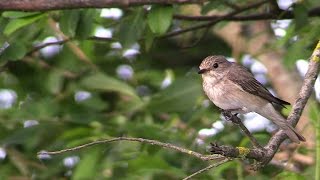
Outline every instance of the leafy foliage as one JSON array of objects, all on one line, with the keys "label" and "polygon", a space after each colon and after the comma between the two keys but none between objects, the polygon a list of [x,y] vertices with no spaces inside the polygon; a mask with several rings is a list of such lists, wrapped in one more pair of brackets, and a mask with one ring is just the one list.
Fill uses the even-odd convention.
[{"label": "leafy foliage", "polygon": [[[149,12],[146,7],[131,7],[123,10],[123,15],[120,19],[114,18],[105,18],[100,16],[101,10],[93,9],[70,10],[45,12],[2,12],[0,19],[0,65],[6,69],[0,72],[0,90],[13,90],[13,103],[10,108],[3,108],[0,100],[0,145],[7,156],[0,161],[0,179],[31,177],[38,179],[60,179],[65,177],[75,179],[180,179],[204,167],[209,164],[181,154],[152,146],[133,142],[118,142],[39,160],[35,154],[42,149],[53,150],[68,148],[98,139],[122,136],[149,138],[171,143],[205,153],[205,144],[196,143],[199,139],[198,130],[205,128],[210,128],[212,123],[219,119],[219,111],[212,106],[205,105],[205,97],[201,89],[201,81],[196,69],[202,58],[209,54],[223,54],[231,57],[231,49],[221,39],[209,33],[200,43],[186,51],[180,47],[202,37],[202,32],[184,35],[173,39],[158,39],[161,35],[187,24],[180,24],[173,19],[173,13],[181,11],[183,6],[165,6],[153,5]],[[278,42],[290,51],[288,59],[308,56],[311,48],[306,48],[319,33],[319,20],[317,19],[301,28],[294,28]],[[199,179],[233,179],[242,177],[246,179],[254,178],[249,172],[244,170],[246,165],[239,162],[230,162],[217,167],[214,171],[200,175]],[[224,130],[202,143],[206,143],[218,139],[227,144],[238,145],[249,145],[248,139],[242,137],[238,128],[227,124]],[[49,37],[59,40],[69,38],[67,43],[45,47],[38,51],[33,51],[34,47],[41,45]],[[227,9],[225,5],[215,6],[216,1],[212,1],[201,8],[204,14],[216,8],[220,10]],[[261,179],[272,176],[281,171],[271,172],[273,167],[268,167],[268,171],[257,172],[254,177]],[[297,17],[290,26],[301,25],[300,15],[305,13],[304,9],[297,7],[294,12]],[[93,38],[98,28],[103,28],[103,33],[112,33],[112,38]],[[68,164],[65,159],[71,156],[79,157],[80,161]],[[264,142],[268,134],[262,132],[256,136]],[[299,40],[291,43],[291,37],[299,35]],[[291,173],[290,177],[302,177]],[[281,173],[277,177],[283,177],[286,173]],[[8,47],[3,46],[7,43]]]}]

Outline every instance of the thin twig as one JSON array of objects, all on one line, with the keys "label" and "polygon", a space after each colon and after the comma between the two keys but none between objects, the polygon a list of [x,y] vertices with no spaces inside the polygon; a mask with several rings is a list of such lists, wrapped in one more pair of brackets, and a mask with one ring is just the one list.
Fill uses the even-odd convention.
[{"label": "thin twig", "polygon": [[38,155],[55,155],[65,153],[71,151],[76,151],[81,149],[100,144],[104,144],[112,142],[121,141],[132,141],[144,143],[154,145],[156,145],[164,148],[176,150],[176,151],[190,155],[195,157],[204,161],[214,160],[219,159],[224,157],[220,155],[204,155],[200,153],[187,149],[180,147],[174,145],[169,143],[165,143],[155,140],[140,138],[121,137],[117,137],[117,138],[110,139],[100,140],[95,141],[81,145],[71,148],[55,151],[42,151],[38,152]]},{"label": "thin twig", "polygon": [[[40,50],[40,49],[50,46],[58,45],[62,45],[69,41],[73,40],[75,39],[69,38],[61,40],[60,40],[53,42],[51,42],[43,43],[34,47],[27,53],[27,55],[31,55],[33,53]],[[94,36],[90,36],[92,37],[88,37],[87,40],[102,41],[113,41],[116,39],[110,38],[100,37]]]},{"label": "thin twig", "polygon": [[161,38],[166,38],[171,37],[185,33],[191,31],[208,27],[210,27],[221,21],[225,19],[225,18],[232,17],[235,15],[251,9],[256,8],[268,2],[267,0],[264,0],[259,2],[251,4],[229,13],[225,15],[219,16],[219,17],[212,20],[210,22],[204,23],[197,25],[184,29],[183,29],[176,31],[170,32],[160,37]]},{"label": "thin twig", "polygon": [[184,180],[188,180],[194,177],[195,176],[200,174],[211,169],[227,162],[231,160],[232,159],[226,158],[224,158],[224,159],[216,163],[210,165],[190,175],[183,179]]},{"label": "thin twig", "polygon": [[[269,20],[276,19],[274,20],[292,19],[294,18],[294,14],[292,11],[288,10],[282,10],[274,12],[254,13],[246,15],[239,15],[226,17],[225,15],[213,15],[207,16],[209,15],[201,16],[192,16],[188,15],[176,14],[172,17],[180,20],[195,21],[210,21],[222,18],[221,21],[243,21],[264,20]],[[316,17],[320,16],[320,7],[316,7],[311,9],[307,13],[309,17]]]},{"label": "thin twig", "polygon": [[48,46],[59,45],[61,45],[69,41],[70,39],[71,38],[66,38],[68,39],[65,39],[53,42],[49,42],[40,44],[41,45],[36,46],[26,54],[29,55],[30,55],[35,52],[40,50],[40,49],[44,48]]},{"label": "thin twig", "polygon": [[[71,50],[78,58],[81,61],[89,65],[91,65],[89,66],[95,70],[99,68],[93,63],[92,62],[88,57],[83,51],[81,48],[80,48],[74,43],[70,41],[69,40],[66,44]],[[64,34],[56,25],[56,23],[53,19],[49,18],[48,21],[48,23],[51,29],[59,36],[63,37],[63,39],[69,39],[69,37]]]}]

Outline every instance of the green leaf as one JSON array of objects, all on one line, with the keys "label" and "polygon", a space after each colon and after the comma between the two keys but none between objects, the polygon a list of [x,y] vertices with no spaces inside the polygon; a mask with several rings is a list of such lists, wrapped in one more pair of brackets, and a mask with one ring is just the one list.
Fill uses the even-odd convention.
[{"label": "green leaf", "polygon": [[132,15],[122,21],[120,25],[119,32],[119,40],[121,44],[124,49],[129,48],[135,43],[137,42],[137,41],[141,36],[144,29],[144,25],[143,9],[140,9]]},{"label": "green leaf", "polygon": [[97,11],[94,9],[91,9],[87,10],[82,10],[80,14],[80,16],[77,27],[76,32],[76,36],[81,39],[85,39],[90,36],[93,31],[94,27],[94,18],[96,14]]},{"label": "green leaf", "polygon": [[87,77],[81,81],[81,85],[88,89],[102,91],[113,91],[125,94],[133,97],[138,98],[135,91],[132,87],[121,81],[114,78],[101,73],[97,73],[99,74],[94,74],[90,76]]},{"label": "green leaf", "polygon": [[151,31],[149,27],[147,28],[146,29],[145,44],[145,50],[148,51],[150,50],[153,44],[155,37],[156,39],[156,34],[155,34]]},{"label": "green leaf", "polygon": [[15,19],[13,18],[19,18],[31,16],[42,14],[39,12],[28,12],[12,11],[5,11],[7,12],[3,12],[2,15],[3,17]]},{"label": "green leaf", "polygon": [[73,37],[75,36],[78,24],[80,17],[80,10],[70,10],[68,11],[63,11],[62,14],[59,24],[61,31],[68,36]]},{"label": "green leaf", "polygon": [[169,165],[160,155],[148,155],[145,153],[143,154],[142,154],[138,157],[130,161],[129,160],[128,169],[130,174],[139,174],[143,176],[155,174],[160,173],[168,173],[177,177],[171,177],[174,179],[180,179],[184,176],[185,176],[184,172],[182,170]]},{"label": "green leaf", "polygon": [[26,18],[21,18],[12,20],[7,24],[4,30],[4,34],[8,36],[17,30],[34,22],[38,20],[43,17],[44,17],[44,14],[37,14],[39,15],[24,17]]},{"label": "green leaf", "polygon": [[84,153],[84,154],[81,158],[81,160],[74,171],[72,179],[76,180],[83,179],[96,179],[93,177],[97,177],[97,167],[99,164],[98,162],[100,158],[101,152],[102,151],[97,148],[90,151],[91,152]]},{"label": "green leaf", "polygon": [[161,35],[165,33],[167,31],[171,24],[173,15],[173,7],[171,6],[153,6],[148,15],[148,17],[147,21],[150,28],[153,33]]},{"label": "green leaf", "polygon": [[192,108],[196,103],[197,98],[202,95],[201,83],[198,78],[188,76],[177,80],[171,85],[170,86],[154,96],[153,96],[149,105],[150,110],[154,112],[179,112],[190,111]]},{"label": "green leaf", "polygon": [[57,69],[54,70],[50,73],[47,81],[47,85],[48,91],[54,94],[56,94],[60,92],[63,86],[63,71],[61,70],[55,70]]},{"label": "green leaf", "polygon": [[305,5],[301,3],[298,3],[294,5],[294,10],[293,8],[295,22],[296,24],[295,28],[297,29],[295,30],[301,29],[299,28],[305,27],[308,23],[308,10]]},{"label": "green leaf", "polygon": [[24,57],[27,51],[26,47],[20,42],[15,42],[11,44],[3,51],[3,52],[0,56],[0,60],[18,60]]},{"label": "green leaf", "polygon": [[303,176],[297,173],[286,171],[284,171],[282,172],[275,177],[275,179],[288,180],[303,180],[307,179]]},{"label": "green leaf", "polygon": [[211,1],[207,3],[203,6],[202,5],[201,14],[203,15],[208,14],[210,11],[215,10],[224,10],[224,11],[228,10],[228,9],[221,0],[213,0],[215,1]]}]

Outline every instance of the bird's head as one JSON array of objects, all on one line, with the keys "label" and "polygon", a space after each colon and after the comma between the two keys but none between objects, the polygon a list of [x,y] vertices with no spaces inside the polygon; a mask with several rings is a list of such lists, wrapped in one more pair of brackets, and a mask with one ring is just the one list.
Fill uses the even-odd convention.
[{"label": "bird's head", "polygon": [[202,74],[203,79],[204,78],[209,77],[218,78],[222,76],[229,71],[230,66],[231,68],[232,63],[227,60],[224,56],[216,55],[212,56],[209,56],[204,59],[200,65],[199,68],[198,74]]}]

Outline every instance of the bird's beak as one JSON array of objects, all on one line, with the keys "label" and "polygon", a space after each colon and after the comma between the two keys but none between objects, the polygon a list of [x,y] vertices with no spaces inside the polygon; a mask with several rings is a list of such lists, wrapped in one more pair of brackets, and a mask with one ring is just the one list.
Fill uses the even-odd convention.
[{"label": "bird's beak", "polygon": [[198,72],[198,74],[202,74],[208,71],[208,69],[200,69]]}]

